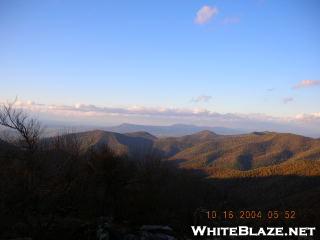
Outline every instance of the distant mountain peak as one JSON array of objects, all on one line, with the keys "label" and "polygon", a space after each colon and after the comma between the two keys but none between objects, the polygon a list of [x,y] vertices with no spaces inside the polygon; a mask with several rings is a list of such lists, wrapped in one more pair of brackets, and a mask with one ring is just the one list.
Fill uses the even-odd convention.
[{"label": "distant mountain peak", "polygon": [[193,134],[195,135],[203,137],[214,137],[219,135],[217,134],[212,131],[208,130],[204,130],[202,131],[201,131],[197,133]]}]

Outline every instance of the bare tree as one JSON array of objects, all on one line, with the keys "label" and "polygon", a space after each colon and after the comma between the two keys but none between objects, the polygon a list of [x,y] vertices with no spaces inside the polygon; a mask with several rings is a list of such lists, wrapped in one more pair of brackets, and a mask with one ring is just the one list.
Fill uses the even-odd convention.
[{"label": "bare tree", "polygon": [[79,135],[78,135],[76,131],[72,129],[66,129],[66,130],[59,132],[56,136],[52,138],[53,142],[52,147],[54,147],[56,151],[57,150],[61,150],[67,153],[76,158],[80,158],[78,157],[83,153],[83,149],[87,147],[85,146],[90,146],[93,142],[93,140],[89,139],[89,140],[84,138]]},{"label": "bare tree", "polygon": [[16,131],[20,138],[20,142],[23,142],[23,147],[31,153],[34,153],[37,149],[41,134],[43,129],[40,123],[37,119],[30,117],[24,110],[20,109],[14,107],[16,100],[12,102],[3,103],[0,109],[0,125],[11,129]]}]

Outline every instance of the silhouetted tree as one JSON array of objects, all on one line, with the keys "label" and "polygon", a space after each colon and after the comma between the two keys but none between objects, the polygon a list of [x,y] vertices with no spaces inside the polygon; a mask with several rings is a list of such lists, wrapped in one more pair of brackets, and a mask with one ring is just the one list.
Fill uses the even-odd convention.
[{"label": "silhouetted tree", "polygon": [[27,150],[32,154],[37,150],[38,145],[41,134],[43,129],[40,123],[37,119],[33,118],[24,111],[20,109],[14,107],[16,100],[12,102],[7,102],[0,107],[0,125],[11,129],[17,132],[23,147]]}]

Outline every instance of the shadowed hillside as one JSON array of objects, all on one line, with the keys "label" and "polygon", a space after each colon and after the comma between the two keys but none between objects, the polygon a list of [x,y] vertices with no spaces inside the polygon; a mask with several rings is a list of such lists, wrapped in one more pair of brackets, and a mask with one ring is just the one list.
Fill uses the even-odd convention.
[{"label": "shadowed hillside", "polygon": [[[142,225],[171,226],[174,230],[175,239],[183,239],[191,234],[189,226],[197,223],[221,225],[225,226],[244,224],[251,226],[272,225],[273,223],[265,219],[259,220],[242,220],[226,221],[218,218],[215,222],[207,220],[205,212],[199,212],[199,209],[222,211],[229,210],[238,211],[248,209],[267,211],[271,209],[286,210],[293,210],[297,212],[297,219],[290,221],[279,220],[276,224],[284,226],[314,225],[320,221],[319,209],[320,183],[318,161],[303,161],[297,166],[293,166],[295,176],[286,170],[285,164],[290,164],[290,161],[266,168],[273,168],[272,176],[262,177],[265,173],[263,168],[247,171],[237,171],[228,177],[225,173],[223,178],[210,177],[206,172],[192,169],[177,168],[172,161],[163,161],[151,156],[139,160],[115,154],[105,146],[101,150],[93,149],[81,154],[55,145],[55,148],[41,151],[31,158],[26,158],[21,155],[1,160],[0,209],[0,236],[4,239],[11,239],[15,237],[32,237],[32,239],[84,239],[95,240],[97,231],[102,224],[108,224],[108,232],[112,235],[111,239],[119,240],[133,234],[138,239],[156,239],[152,238],[139,238]],[[27,160],[35,163],[36,169],[24,164]],[[207,172],[211,175],[209,167]],[[29,181],[31,175],[33,180]]]},{"label": "shadowed hillside", "polygon": [[[77,139],[78,142],[81,143],[81,151],[86,152],[90,149],[100,150],[106,147],[110,148],[116,155],[127,155],[131,157],[143,157],[152,153],[153,143],[157,138],[148,133],[144,132],[138,132],[125,134],[121,134],[117,133],[104,131],[100,130],[95,130],[93,131],[84,132],[78,133],[74,133],[66,134],[59,137],[63,139],[61,140],[69,141],[72,139]],[[55,142],[57,138],[54,137],[44,140],[45,143]]]},{"label": "shadowed hillside", "polygon": [[[197,139],[197,138],[187,144],[182,144],[179,142],[186,142],[182,138],[176,139],[161,139],[162,143],[159,148],[167,150],[175,146],[176,152],[171,151],[167,151],[169,160],[174,160],[180,163],[181,166],[191,168],[215,168],[245,171],[278,164],[291,160],[312,160],[319,159],[319,150],[320,142],[317,140],[301,136],[291,134],[267,133],[255,133],[246,135],[224,136],[214,136]],[[188,138],[193,139],[192,137],[198,135],[192,135]]]},{"label": "shadowed hillside", "polygon": [[97,130],[81,133],[74,133],[72,136],[79,138],[82,142],[86,151],[91,148],[97,148],[107,145],[118,155],[124,154],[137,157],[145,157],[151,154],[155,154],[159,157],[177,163],[182,167],[196,169],[204,169],[208,173],[216,174],[222,176],[225,172],[228,177],[235,173],[235,176],[251,174],[252,170],[256,175],[263,174],[259,172],[280,173],[286,172],[286,167],[289,172],[294,168],[299,172],[301,161],[312,161],[320,159],[320,140],[297,135],[271,132],[257,132],[250,134],[225,136],[227,135],[218,135],[209,131],[203,131],[190,135],[180,137],[158,138],[146,132],[138,132],[122,134]]}]

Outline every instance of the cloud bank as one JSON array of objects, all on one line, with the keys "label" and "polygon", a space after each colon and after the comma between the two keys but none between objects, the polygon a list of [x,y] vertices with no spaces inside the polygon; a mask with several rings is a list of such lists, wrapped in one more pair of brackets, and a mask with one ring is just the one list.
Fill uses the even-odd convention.
[{"label": "cloud bank", "polygon": [[[133,115],[162,117],[189,117],[218,118],[229,121],[245,120],[289,122],[292,121],[300,121],[320,120],[320,112],[312,113],[308,114],[304,113],[291,117],[276,117],[264,114],[258,113],[245,114],[239,113],[217,113],[204,108],[176,108],[154,107],[135,106],[123,107],[104,107],[91,104],[60,105],[37,103],[33,101],[21,101],[19,100],[14,103],[15,107],[25,109],[32,112],[58,114],[69,115],[73,114],[87,116],[97,116],[120,115]],[[195,101],[208,101],[212,98],[210,96],[203,95],[196,98]],[[293,101],[293,97],[283,98],[283,102],[288,102]]]},{"label": "cloud bank", "polygon": [[[295,116],[287,117],[277,117],[264,114],[260,114],[222,113],[214,112],[204,108],[182,108],[148,107],[140,106],[118,107],[106,107],[89,104],[61,105],[36,103],[32,101],[16,101],[15,107],[24,109],[47,119],[54,120],[61,120],[74,121],[83,120],[87,124],[106,124],[111,118],[116,123],[121,124],[123,121],[135,123],[151,124],[156,123],[171,124],[176,123],[195,124],[209,126],[219,126],[243,129],[247,129],[251,131],[268,131],[291,132],[306,135],[320,137],[320,112],[306,114],[302,113]],[[198,99],[208,99],[208,96],[202,97]],[[290,102],[291,98],[284,100]]]}]

